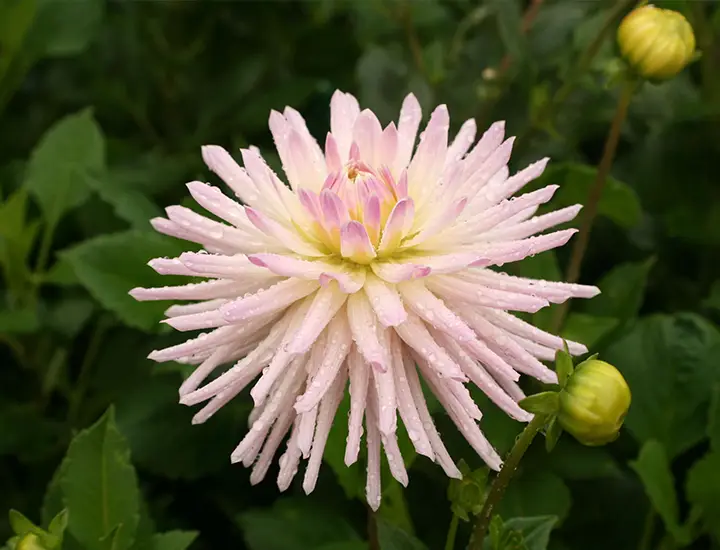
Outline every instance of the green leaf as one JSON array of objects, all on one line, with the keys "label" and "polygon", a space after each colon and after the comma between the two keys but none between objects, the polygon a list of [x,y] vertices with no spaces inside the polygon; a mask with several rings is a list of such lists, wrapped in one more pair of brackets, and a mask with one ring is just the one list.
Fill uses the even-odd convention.
[{"label": "green leaf", "polygon": [[703,306],[707,308],[712,309],[716,311],[720,311],[720,280],[716,280],[713,284],[711,288],[709,296],[703,301]]},{"label": "green leaf", "polygon": [[557,350],[555,357],[555,368],[558,378],[558,383],[561,388],[565,386],[569,377],[572,373],[574,369],[572,357],[567,350],[567,344],[563,343],[566,349]]},{"label": "green leaf", "polygon": [[325,544],[358,540],[357,534],[343,518],[333,511],[317,507],[316,503],[306,498],[292,499],[286,498],[278,501],[270,508],[249,510],[239,515],[238,520],[243,530],[243,536],[250,550],[306,550]]},{"label": "green leaf", "polygon": [[176,373],[150,376],[139,380],[116,398],[116,422],[131,448],[134,464],[156,475],[171,478],[194,479],[211,474],[227,467],[227,453],[237,442],[236,426],[246,422],[251,403],[249,399],[237,399],[227,405],[213,417],[212,422],[194,426],[191,421],[196,411],[178,404],[178,388],[181,382]]},{"label": "green leaf", "polygon": [[46,222],[54,226],[66,211],[82,203],[90,194],[86,179],[88,174],[100,173],[104,169],[105,159],[105,148],[103,136],[89,109],[78,113],[68,116],[55,123],[43,136],[33,152],[28,165],[25,186],[37,200],[44,214]]},{"label": "green leaf", "polygon": [[720,453],[720,385],[716,384],[713,389],[709,413],[709,420],[707,430],[707,434],[710,440],[710,443],[713,450]]},{"label": "green leaf", "polygon": [[[550,182],[561,185],[551,203],[553,209],[560,207],[586,203],[597,173],[597,167],[569,162],[552,165],[535,184],[538,188]],[[634,190],[625,183],[609,175],[606,181],[602,196],[598,204],[598,214],[611,220],[622,228],[629,229],[635,226],[640,222],[642,211],[638,196]]]},{"label": "green leaf", "polygon": [[525,398],[518,402],[521,408],[533,414],[553,414],[557,412],[559,408],[559,393],[552,391],[548,391],[532,395]]},{"label": "green leaf", "polygon": [[380,550],[426,550],[425,545],[401,528],[392,524],[380,517],[377,518],[378,539]]},{"label": "green leaf", "polygon": [[66,509],[64,509],[56,515],[49,523],[48,532],[53,535],[56,536],[62,540],[62,537],[67,527],[69,520],[69,511]]},{"label": "green leaf", "polygon": [[546,469],[555,473],[566,480],[584,480],[597,479],[620,476],[622,471],[610,452],[604,448],[598,447],[588,447],[580,444],[570,437],[560,439],[551,455],[543,454],[539,462],[535,459],[534,465],[541,469]]},{"label": "green leaf", "polygon": [[140,498],[135,471],[130,463],[127,443],[115,426],[114,413],[112,407],[94,425],[78,434],[71,443],[61,469],[60,487],[67,507],[71,511],[68,530],[75,538],[90,550],[108,548],[109,543],[114,550],[123,550],[131,546],[139,519],[139,504]]},{"label": "green leaf", "polygon": [[620,323],[619,319],[612,317],[605,317],[573,312],[569,314],[562,331],[562,337],[571,341],[581,342],[591,349],[599,343],[606,336],[612,333],[613,330],[618,327]]},{"label": "green leaf", "polygon": [[514,518],[510,519],[505,522],[505,527],[521,532],[523,536],[525,544],[528,550],[546,550],[548,546],[551,532],[558,522],[558,517],[554,516],[539,516],[535,517],[530,517]]},{"label": "green leaf", "polygon": [[602,293],[587,303],[587,311],[594,315],[602,317],[614,317],[624,322],[637,316],[639,310],[642,304],[649,274],[655,262],[655,258],[650,258],[642,262],[622,264],[615,267],[601,279],[598,285]]},{"label": "green leaf", "polygon": [[401,484],[391,477],[389,471],[385,470],[382,477],[383,486],[382,497],[382,505],[378,511],[377,516],[408,533],[414,533],[412,521],[405,497],[404,489]]},{"label": "green leaf", "polygon": [[716,543],[720,543],[720,524],[717,520],[720,516],[720,454],[716,451],[707,454],[692,466],[688,474],[686,489],[688,500],[702,512],[705,529],[714,535]]},{"label": "green leaf", "polygon": [[503,517],[519,517],[549,515],[556,515],[561,522],[568,514],[571,506],[571,496],[570,491],[565,483],[558,475],[548,471],[536,471],[535,469],[522,472],[512,480],[503,499],[498,507],[498,513]]},{"label": "green leaf", "polygon": [[164,533],[154,534],[150,540],[136,547],[136,550],[186,550],[194,541],[197,537],[198,533],[194,531],[181,531],[177,530]]},{"label": "green leaf", "polygon": [[37,331],[40,327],[40,322],[37,311],[33,308],[24,308],[19,310],[4,310],[0,309],[0,333],[15,334],[25,334]]},{"label": "green leaf", "polygon": [[118,217],[130,223],[133,228],[140,229],[149,229],[151,219],[162,215],[161,211],[154,202],[137,190],[123,186],[108,178],[107,174],[103,174],[96,177],[89,175],[84,179],[91,189],[98,193],[101,199],[113,207]]},{"label": "green leaf", "polygon": [[607,350],[604,359],[618,368],[626,379],[633,393],[633,401],[626,420],[626,426],[640,443],[655,439],[662,443],[671,459],[705,438],[708,406],[713,385],[717,377],[717,351],[720,347],[720,333],[703,319],[693,315],[682,314],[674,316],[658,315],[641,320],[627,335]]},{"label": "green leaf", "polygon": [[24,535],[27,533],[33,533],[38,535],[43,534],[43,530],[37,526],[20,512],[16,510],[12,509],[9,512],[9,520],[11,528],[16,535]]},{"label": "green leaf", "polygon": [[65,0],[38,0],[38,12],[33,30],[34,35],[44,35],[42,51],[43,55],[54,57],[72,56],[82,52],[87,46],[96,33],[103,17],[105,3],[100,0],[84,0],[80,2],[69,2]]},{"label": "green leaf", "polygon": [[672,534],[676,542],[682,545],[690,544],[689,532],[680,525],[678,503],[668,456],[660,442],[653,440],[648,440],[643,446],[637,459],[629,463],[642,480],[646,492],[654,508],[662,519],[668,532]]},{"label": "green leaf", "polygon": [[183,252],[182,244],[152,232],[129,231],[108,235],[99,236],[81,243],[61,253],[62,259],[70,263],[81,282],[100,304],[117,315],[121,321],[130,326],[145,330],[152,330],[162,318],[164,310],[169,306],[166,302],[138,302],[127,294],[131,289],[140,286],[149,287],[188,283],[187,279],[159,275],[146,265],[149,260],[157,257],[176,256]]},{"label": "green leaf", "polygon": [[546,452],[549,453],[553,451],[557,444],[563,432],[562,428],[558,422],[555,416],[550,422],[546,430],[545,437],[545,442]]}]

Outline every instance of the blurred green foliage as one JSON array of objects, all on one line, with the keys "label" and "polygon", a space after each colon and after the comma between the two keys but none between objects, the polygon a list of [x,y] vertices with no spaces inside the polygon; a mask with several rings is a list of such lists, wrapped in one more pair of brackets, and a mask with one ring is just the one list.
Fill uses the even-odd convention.
[{"label": "blurred green foliage", "polygon": [[[0,0],[0,482],[0,510],[21,510],[0,521],[0,540],[20,549],[38,543],[72,549],[173,550],[233,547],[254,550],[358,550],[367,547],[362,471],[342,465],[343,432],[334,426],[317,490],[308,497],[295,485],[282,497],[271,480],[252,488],[242,467],[229,465],[229,453],[245,431],[251,399],[241,395],[204,426],[191,426],[192,412],[178,405],[176,389],[187,369],[179,364],[154,365],[145,359],[148,352],[180,340],[158,324],[164,306],[132,301],[128,289],[159,282],[145,264],[152,256],[175,256],[185,245],[152,233],[148,220],[168,205],[186,201],[185,181],[212,177],[200,161],[199,146],[212,143],[234,148],[254,144],[277,166],[267,125],[268,111],[290,105],[302,112],[316,137],[327,131],[329,97],[337,87],[354,93],[385,122],[396,116],[402,97],[412,90],[426,109],[447,102],[456,128],[470,116],[483,128],[502,118],[517,137],[512,169],[547,155],[554,159],[541,182],[562,185],[551,208],[586,201],[617,96],[614,33],[619,18],[633,5],[630,0],[402,0],[210,1]],[[716,1],[660,1],[656,4],[682,11],[694,25],[703,57],[677,78],[662,85],[644,85],[633,100],[582,271],[582,282],[600,285],[602,296],[572,307],[563,335],[584,341],[622,371],[633,389],[633,404],[621,440],[607,448],[587,449],[564,436],[550,456],[536,443],[510,487],[487,541],[490,548],[541,550],[720,548],[720,202],[720,11]],[[377,527],[382,550],[441,549],[451,517],[447,478],[424,458],[407,453],[412,479],[407,491],[387,483]],[[508,450],[520,428],[477,391],[486,434],[502,453]],[[557,280],[568,260],[565,249],[510,266],[518,274]],[[433,411],[452,455],[474,469],[483,466],[440,409]],[[547,328],[552,312],[540,311],[532,319]],[[461,521],[458,541],[468,540],[470,525]]]}]

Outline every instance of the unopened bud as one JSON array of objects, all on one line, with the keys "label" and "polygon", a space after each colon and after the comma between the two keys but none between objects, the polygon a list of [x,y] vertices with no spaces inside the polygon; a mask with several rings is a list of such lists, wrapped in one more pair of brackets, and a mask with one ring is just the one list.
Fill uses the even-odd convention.
[{"label": "unopened bud", "polygon": [[562,428],[571,434],[582,444],[592,446],[602,445],[611,442],[617,438],[631,402],[631,393],[627,383],[620,372],[613,366],[603,361],[591,359],[578,366],[570,377],[567,384],[560,393],[560,405],[557,420]]},{"label": "unopened bud", "polygon": [[46,550],[42,544],[38,536],[32,533],[28,533],[19,539],[16,545],[16,550]]},{"label": "unopened bud", "polygon": [[619,47],[623,57],[639,75],[650,80],[665,80],[673,77],[695,58],[696,43],[692,27],[682,14],[675,11],[659,8],[647,4],[630,12],[620,24],[617,36]]}]

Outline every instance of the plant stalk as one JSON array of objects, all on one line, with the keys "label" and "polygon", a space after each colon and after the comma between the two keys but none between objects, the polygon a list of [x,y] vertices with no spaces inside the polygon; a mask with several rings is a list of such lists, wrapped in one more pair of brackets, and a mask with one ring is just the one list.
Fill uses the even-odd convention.
[{"label": "plant stalk", "polygon": [[[581,226],[572,246],[571,255],[565,278],[566,283],[574,283],[578,281],[582,264],[589,242],[589,238],[603,192],[616,152],[623,123],[627,117],[628,108],[637,85],[637,80],[628,80],[622,88],[615,113],[606,140],[603,153],[594,182],[591,188],[582,213]],[[569,302],[567,301],[558,306],[552,319],[551,332],[556,333],[560,331],[569,310]]]},{"label": "plant stalk", "polygon": [[519,465],[522,458],[537,434],[542,430],[548,419],[547,415],[536,414],[532,420],[517,439],[499,473],[493,482],[483,507],[475,522],[473,535],[468,550],[482,550],[484,542],[495,508],[499,503]]},{"label": "plant stalk", "polygon": [[445,550],[454,550],[458,527],[459,525],[459,516],[453,513],[446,539]]}]

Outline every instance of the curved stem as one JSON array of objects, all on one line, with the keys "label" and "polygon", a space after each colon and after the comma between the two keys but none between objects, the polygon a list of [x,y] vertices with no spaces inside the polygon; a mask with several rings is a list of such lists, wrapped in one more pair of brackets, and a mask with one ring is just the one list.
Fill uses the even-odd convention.
[{"label": "curved stem", "polygon": [[[580,229],[573,243],[570,259],[565,278],[566,283],[574,283],[578,281],[581,267],[588,244],[592,226],[597,214],[599,204],[615,155],[623,123],[626,117],[629,105],[637,84],[636,80],[629,80],[624,86],[620,94],[616,110],[605,144],[603,153],[594,182],[591,188],[583,211]],[[551,332],[557,332],[561,329],[569,308],[569,302],[567,301],[557,307],[551,325]]]},{"label": "curved stem", "polygon": [[482,510],[477,517],[469,550],[482,550],[486,534],[495,508],[502,498],[509,483],[515,473],[522,458],[537,434],[545,425],[548,419],[547,415],[536,414],[532,420],[517,439],[503,466],[492,485]]},{"label": "curved stem", "polygon": [[454,550],[456,537],[459,524],[459,518],[457,514],[453,514],[447,534],[445,546],[445,550]]}]

